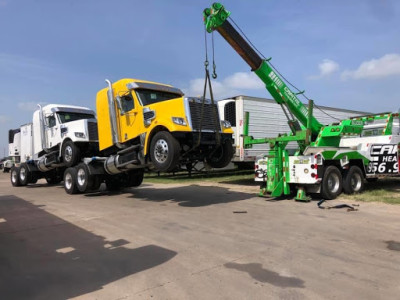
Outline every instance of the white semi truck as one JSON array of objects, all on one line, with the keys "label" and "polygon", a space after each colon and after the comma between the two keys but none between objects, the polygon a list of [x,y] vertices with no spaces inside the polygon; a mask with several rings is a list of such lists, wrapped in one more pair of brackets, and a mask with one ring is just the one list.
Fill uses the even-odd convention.
[{"label": "white semi truck", "polygon": [[11,182],[13,186],[23,186],[30,183],[34,183],[39,179],[44,177],[49,184],[58,183],[62,181],[65,168],[73,166],[80,162],[83,155],[96,153],[98,146],[98,141],[97,124],[94,111],[84,107],[75,106],[60,104],[50,104],[43,107],[39,105],[39,109],[34,112],[32,123],[21,126],[19,130],[19,136],[14,135],[14,139],[19,139],[20,151],[19,149],[20,163],[13,167],[11,171]]}]

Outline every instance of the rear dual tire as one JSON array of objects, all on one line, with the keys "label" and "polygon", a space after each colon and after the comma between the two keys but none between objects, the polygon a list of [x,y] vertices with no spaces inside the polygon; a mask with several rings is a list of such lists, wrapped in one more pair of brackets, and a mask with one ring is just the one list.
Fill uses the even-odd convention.
[{"label": "rear dual tire", "polygon": [[347,194],[359,193],[363,191],[364,187],[364,176],[362,170],[357,166],[351,166],[349,170],[345,173],[343,181],[343,191]]},{"label": "rear dual tire", "polygon": [[330,166],[326,168],[321,185],[321,194],[324,199],[330,200],[334,199],[339,196],[342,190],[347,194],[360,193],[364,188],[364,175],[361,169],[357,166],[352,166],[345,172],[343,178],[339,169],[335,166]]},{"label": "rear dual tire", "polygon": [[20,171],[19,167],[17,167],[15,166],[11,168],[10,178],[11,180],[12,186],[17,187],[21,186],[19,175]]},{"label": "rear dual tire", "polygon": [[65,191],[69,194],[86,193],[84,192],[94,191],[98,190],[101,184],[101,179],[99,176],[91,175],[89,169],[88,165],[82,163],[77,166],[68,168],[67,169],[64,174],[64,187]]},{"label": "rear dual tire", "polygon": [[342,175],[338,168],[335,166],[328,166],[325,171],[324,174],[321,185],[321,195],[324,199],[329,200],[335,199],[338,195],[339,196],[342,191],[343,185],[343,180]]}]

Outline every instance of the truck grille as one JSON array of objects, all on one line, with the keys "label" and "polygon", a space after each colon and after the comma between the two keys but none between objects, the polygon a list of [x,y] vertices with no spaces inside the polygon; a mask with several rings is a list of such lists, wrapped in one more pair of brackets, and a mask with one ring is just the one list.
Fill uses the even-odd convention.
[{"label": "truck grille", "polygon": [[[204,130],[220,131],[220,125],[218,113],[218,109],[216,104],[212,104],[204,103],[204,109],[201,129]],[[195,101],[190,101],[189,103],[190,113],[192,121],[192,125],[194,130],[200,130],[202,103]]]},{"label": "truck grille", "polygon": [[89,140],[92,141],[97,141],[98,139],[98,132],[97,123],[93,122],[88,122],[88,128]]},{"label": "truck grille", "polygon": [[236,103],[233,101],[225,104],[224,108],[224,120],[229,121],[232,127],[235,127],[236,125]]}]

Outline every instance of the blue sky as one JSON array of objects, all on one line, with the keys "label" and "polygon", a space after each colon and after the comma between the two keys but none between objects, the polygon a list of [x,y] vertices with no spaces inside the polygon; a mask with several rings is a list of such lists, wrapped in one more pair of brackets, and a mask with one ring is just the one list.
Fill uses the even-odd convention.
[{"label": "blue sky", "polygon": [[[61,1],[47,0],[0,0],[0,158],[7,147],[7,130],[31,121],[32,112],[37,103],[62,103],[86,106],[94,109],[96,92],[106,86],[103,79],[108,78],[113,81],[126,77],[137,78],[172,84],[192,95],[199,95],[203,84],[204,68],[204,31],[202,21],[202,10],[213,2],[203,1],[154,0],[142,1],[65,0]],[[273,58],[274,65],[292,82],[307,93],[317,104],[372,112],[395,111],[400,108],[398,89],[400,78],[400,2],[393,0],[354,0],[350,1],[296,0],[256,0],[251,1],[227,1],[223,2],[241,28],[264,55]],[[249,68],[221,37],[215,34],[216,59],[218,78],[214,84],[217,98],[225,98],[231,95],[244,94],[252,96],[270,97],[261,83],[249,72]]]}]

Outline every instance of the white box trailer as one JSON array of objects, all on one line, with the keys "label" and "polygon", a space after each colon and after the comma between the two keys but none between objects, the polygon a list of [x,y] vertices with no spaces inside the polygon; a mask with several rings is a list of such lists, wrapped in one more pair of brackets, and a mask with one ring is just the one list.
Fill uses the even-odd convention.
[{"label": "white box trailer", "polygon": [[3,169],[3,172],[9,172],[13,166],[14,166],[20,162],[21,140],[20,135],[21,137],[20,128],[16,129],[10,129],[8,139],[9,139],[8,150],[8,156],[7,160],[4,161],[2,165]]},{"label": "white box trailer", "polygon": [[24,125],[20,126],[21,141],[20,162],[22,163],[32,159],[33,157],[33,137],[32,133],[33,129],[33,123],[29,123]]},{"label": "white box trailer", "polygon": [[[220,116],[221,120],[225,120],[231,123],[234,134],[234,142],[236,150],[232,160],[235,164],[246,163],[253,163],[259,155],[265,154],[269,149],[269,144],[256,144],[250,149],[244,149],[242,136],[245,112],[250,112],[249,135],[255,138],[275,137],[280,133],[289,133],[290,129],[285,116],[280,105],[275,102],[275,100],[242,95],[238,96],[218,101]],[[368,114],[368,112],[350,110],[323,106],[318,106],[321,110],[314,106],[313,114],[322,124],[331,124],[350,117]],[[298,144],[292,143],[287,146],[287,149],[296,149]]]}]

